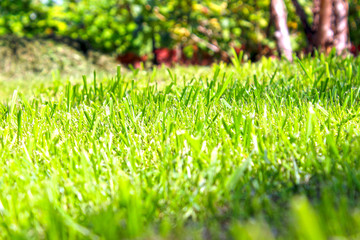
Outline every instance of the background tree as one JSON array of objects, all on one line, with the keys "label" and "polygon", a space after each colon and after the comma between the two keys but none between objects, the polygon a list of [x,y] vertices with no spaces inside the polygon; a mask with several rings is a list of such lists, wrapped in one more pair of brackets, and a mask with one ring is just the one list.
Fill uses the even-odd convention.
[{"label": "background tree", "polygon": [[[171,49],[180,48],[186,58],[191,59],[199,52],[206,54],[213,58],[224,59],[231,48],[245,51],[245,57],[251,60],[257,60],[263,56],[273,56],[279,42],[268,34],[268,20],[272,12],[272,18],[278,16],[282,19],[288,17],[285,21],[280,21],[282,29],[288,29],[287,34],[285,30],[276,32],[281,33],[282,45],[286,47],[287,56],[290,49],[297,52],[305,48],[310,52],[324,42],[319,38],[324,35],[319,33],[320,9],[321,0],[286,0],[281,1],[284,8],[283,15],[278,15],[275,11],[269,11],[269,0],[250,0],[246,1],[232,0],[223,1],[219,0],[109,0],[105,1],[93,0],[68,0],[56,1],[34,0],[0,0],[0,36],[9,34],[34,38],[54,35],[74,39],[81,39],[88,42],[94,49],[104,52],[121,55],[132,54],[138,57],[147,56],[151,59],[155,49]],[[331,10],[329,38],[325,41],[327,50],[335,46],[340,54],[349,47],[349,31],[352,42],[356,45],[360,45],[360,31],[357,26],[360,25],[360,5],[358,0],[352,0],[350,9],[346,0],[326,0],[331,3]],[[346,22],[349,15],[350,25]],[[280,1],[273,0],[272,4]],[[285,56],[285,51],[281,52]]]},{"label": "background tree", "polygon": [[349,10],[348,2],[345,0],[334,0],[334,13],[335,17],[334,46],[336,47],[338,54],[342,54],[343,53],[348,49],[350,44],[349,35],[348,16]]},{"label": "background tree", "polygon": [[292,0],[297,12],[303,26],[304,32],[307,38],[308,46],[308,51],[313,51],[313,49],[317,48],[322,51],[329,52],[331,48],[336,48],[338,54],[343,54],[349,47],[350,38],[349,38],[348,15],[348,2],[345,0],[313,0],[313,22],[311,27],[307,20],[308,18],[303,8],[297,0]]},{"label": "background tree", "polygon": [[329,51],[327,50],[331,47],[334,36],[334,34],[331,27],[331,20],[333,13],[332,4],[332,0],[322,0],[320,1],[319,24],[318,30],[315,34],[315,43],[318,48],[324,51]]},{"label": "background tree", "polygon": [[283,1],[284,0],[271,0],[271,22],[273,22],[275,26],[275,34],[277,45],[278,51],[280,56],[283,55],[290,61],[292,61],[292,51],[289,33],[287,25],[287,15],[285,5]]}]

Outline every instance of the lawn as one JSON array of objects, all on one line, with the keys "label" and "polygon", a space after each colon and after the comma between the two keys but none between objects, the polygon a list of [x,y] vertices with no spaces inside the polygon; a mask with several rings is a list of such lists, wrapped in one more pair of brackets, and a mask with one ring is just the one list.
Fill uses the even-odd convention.
[{"label": "lawn", "polygon": [[359,202],[360,178],[360,58],[340,58],[320,55],[291,63],[265,58],[255,64],[234,59],[234,66],[216,65],[210,68],[200,67],[182,67],[132,71],[119,68],[114,76],[87,76],[72,78],[55,75],[47,80],[23,82],[1,80],[0,127],[0,239],[266,239],[360,239],[360,206]]}]

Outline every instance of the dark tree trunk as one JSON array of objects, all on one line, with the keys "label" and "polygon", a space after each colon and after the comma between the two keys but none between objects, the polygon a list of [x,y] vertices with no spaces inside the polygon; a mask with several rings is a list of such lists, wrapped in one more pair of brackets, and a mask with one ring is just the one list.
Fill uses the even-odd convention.
[{"label": "dark tree trunk", "polygon": [[292,50],[291,46],[289,33],[287,25],[287,14],[283,0],[271,0],[271,14],[272,22],[274,23],[275,27],[275,34],[277,45],[277,46],[280,56],[284,56],[286,58],[290,61],[292,61]]},{"label": "dark tree trunk", "polygon": [[312,29],[314,35],[318,30],[319,28],[320,14],[320,4],[321,0],[313,0],[313,6],[312,10],[313,16],[313,20]]},{"label": "dark tree trunk", "polygon": [[[295,6],[296,12],[300,19],[303,26],[304,30],[307,40],[309,46],[312,46],[313,44],[313,30],[307,20],[307,16],[304,10],[301,6],[297,0],[292,0],[293,5]],[[316,1],[320,1],[318,0],[314,0],[314,2]]]},{"label": "dark tree trunk", "polygon": [[158,62],[158,58],[156,49],[156,45],[155,34],[153,31],[151,38],[152,43],[152,47],[153,61],[152,61],[154,65],[158,65],[159,64]]}]

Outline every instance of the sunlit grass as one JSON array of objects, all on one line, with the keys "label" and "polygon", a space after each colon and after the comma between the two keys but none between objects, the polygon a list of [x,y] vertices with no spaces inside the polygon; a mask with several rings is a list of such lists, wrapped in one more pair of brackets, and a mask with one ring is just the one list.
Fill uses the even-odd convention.
[{"label": "sunlit grass", "polygon": [[73,81],[59,77],[43,85],[34,83],[30,93],[27,85],[17,86],[18,91],[2,90],[4,94],[0,109],[0,238],[98,239],[145,238],[185,239],[202,238],[266,239],[273,238],[325,239],[331,237],[360,237],[359,191],[360,123],[359,116],[360,71],[358,59],[320,56],[314,59],[306,59],[293,64],[266,59],[256,64],[235,62],[235,68],[221,65],[210,68],[185,68],[123,71],[119,68],[115,77],[84,76]]}]

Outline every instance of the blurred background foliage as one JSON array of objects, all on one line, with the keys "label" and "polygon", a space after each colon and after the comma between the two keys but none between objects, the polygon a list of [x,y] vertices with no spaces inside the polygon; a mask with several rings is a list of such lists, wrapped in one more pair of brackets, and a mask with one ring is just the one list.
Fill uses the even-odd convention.
[{"label": "blurred background foliage", "polygon": [[[150,53],[154,47],[159,48],[173,48],[180,45],[186,55],[191,56],[194,50],[194,45],[210,54],[215,54],[214,48],[226,52],[233,47],[244,50],[250,54],[270,55],[275,46],[272,32],[273,30],[269,25],[270,14],[269,9],[270,0],[229,0],[225,1],[215,0],[196,1],[192,0],[109,0],[103,1],[93,0],[0,0],[0,35],[12,34],[31,38],[37,36],[52,35],[69,37],[73,39],[81,39],[87,41],[94,49],[119,54],[131,53],[142,55]],[[300,51],[306,44],[300,21],[290,0],[285,0],[288,10],[288,25],[291,35],[293,50]],[[350,11],[349,22],[352,42],[358,45],[360,32],[357,28],[360,20],[360,8],[358,0],[352,0],[350,4]],[[301,0],[300,4],[304,7],[311,23],[311,15],[312,0]]]}]

